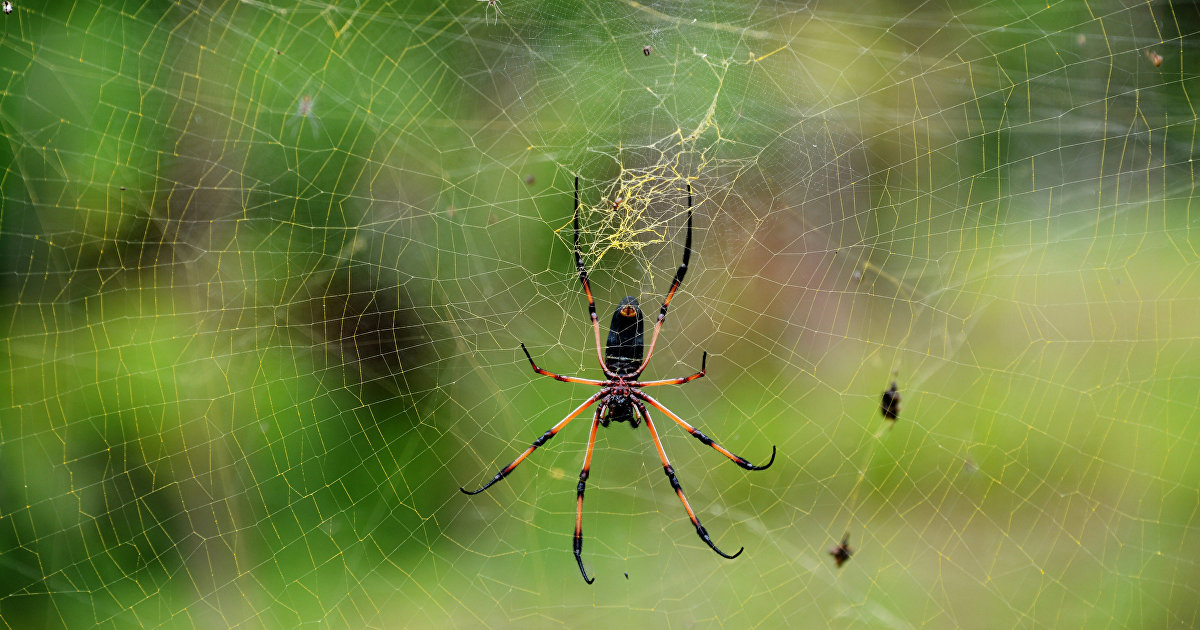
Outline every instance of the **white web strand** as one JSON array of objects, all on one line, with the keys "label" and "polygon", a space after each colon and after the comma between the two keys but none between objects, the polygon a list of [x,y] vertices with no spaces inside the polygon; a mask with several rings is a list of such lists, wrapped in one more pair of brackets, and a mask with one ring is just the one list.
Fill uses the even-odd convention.
[{"label": "white web strand", "polygon": [[[154,11],[94,2],[17,6],[4,20],[0,121],[7,139],[0,223],[0,551],[0,620],[11,626],[415,626],[787,625],[797,618],[835,627],[1196,626],[1198,341],[1192,315],[1200,304],[1193,173],[1197,10],[1191,3],[873,3],[849,12],[830,3],[633,2],[481,1],[284,5],[187,2]],[[653,391],[678,416],[751,462],[777,444],[780,457],[769,470],[748,473],[659,417],[663,447],[714,543],[743,555],[725,561],[696,539],[644,427],[599,430],[583,514],[590,587],[581,581],[571,551],[578,473],[588,429],[576,421],[486,493],[465,498],[457,488],[488,478],[595,390],[534,375],[519,344],[549,371],[600,379],[585,299],[573,265],[571,188],[581,177],[581,246],[602,326],[625,294],[653,316],[679,262],[689,185],[694,192],[694,253],[644,378],[686,377],[708,351],[705,378]],[[894,424],[880,415],[880,396],[894,379],[904,404]],[[827,553],[847,532],[854,554],[839,570]]]}]

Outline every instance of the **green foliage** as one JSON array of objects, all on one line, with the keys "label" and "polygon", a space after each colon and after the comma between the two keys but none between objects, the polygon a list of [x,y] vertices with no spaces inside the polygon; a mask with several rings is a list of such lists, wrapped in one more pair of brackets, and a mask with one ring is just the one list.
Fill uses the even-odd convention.
[{"label": "green foliage", "polygon": [[[719,626],[958,627],[1195,625],[1196,394],[1194,144],[1190,42],[1200,25],[1192,5],[1052,2],[860,3],[851,12],[818,3],[504,1],[496,24],[482,2],[360,4],[17,5],[0,48],[2,195],[0,199],[0,599],[0,620],[11,627],[255,626]],[[678,261],[686,185],[696,192],[696,253],[647,376],[683,376],[709,351],[707,377],[657,398],[752,462],[780,448],[771,470],[746,473],[658,417],[679,480],[719,546],[747,551],[732,563],[716,558],[694,535],[643,428],[601,431],[584,511],[585,559],[596,585],[582,584],[569,551],[587,419],[576,421],[502,483],[473,498],[457,490],[485,480],[592,391],[534,375],[517,346],[524,341],[545,369],[597,378],[594,343],[572,253],[571,183],[582,178],[582,247],[603,323],[622,295],[636,295],[651,318]],[[880,394],[895,379],[905,400],[894,426],[879,416]],[[856,554],[839,572],[826,553],[848,530]]]}]

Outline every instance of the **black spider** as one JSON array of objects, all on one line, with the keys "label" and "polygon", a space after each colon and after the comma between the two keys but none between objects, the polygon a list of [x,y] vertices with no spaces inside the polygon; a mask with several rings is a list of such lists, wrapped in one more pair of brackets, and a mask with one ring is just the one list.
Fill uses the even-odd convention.
[{"label": "black spider", "polygon": [[638,381],[652,356],[669,304],[685,275],[692,250],[692,194],[688,186],[688,225],[682,262],[661,307],[648,349],[643,360],[643,315],[634,296],[626,296],[614,312],[604,354],[600,350],[600,329],[594,301],[579,246],[579,190],[577,177],[575,183],[574,248],[577,269],[588,303],[589,316],[594,330],[598,358],[606,380],[596,380],[560,375],[538,368],[524,344],[520,345],[535,372],[565,382],[593,385],[602,388],[533,442],[531,446],[478,490],[470,491],[460,488],[466,494],[478,494],[505,477],[532,452],[553,437],[568,423],[593,404],[598,405],[593,418],[583,465],[577,487],[577,517],[573,542],[574,554],[585,581],[590,584],[595,580],[588,577],[582,562],[582,504],[597,432],[600,426],[608,427],[611,422],[627,422],[635,429],[644,420],[663,464],[664,471],[702,541],[724,558],[736,558],[744,548],[729,556],[717,548],[686,499],[646,408],[647,403],[666,415],[703,443],[713,448],[747,470],[767,469],[775,459],[775,446],[767,465],[756,466],[727,450],[641,390],[646,387],[686,383],[705,375],[706,351],[702,356],[701,371],[686,377],[652,381]]}]

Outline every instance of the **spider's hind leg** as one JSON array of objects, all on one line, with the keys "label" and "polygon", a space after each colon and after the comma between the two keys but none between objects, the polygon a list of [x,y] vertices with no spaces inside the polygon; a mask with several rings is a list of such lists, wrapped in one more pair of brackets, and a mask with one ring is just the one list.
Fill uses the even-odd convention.
[{"label": "spider's hind leg", "polygon": [[598,406],[591,425],[584,462],[579,477],[579,481],[577,485],[577,517],[573,540],[573,551],[583,579],[589,584],[593,583],[595,578],[589,578],[585,569],[582,559],[582,511],[586,482],[590,474],[590,469],[597,430],[603,408]]},{"label": "spider's hind leg", "polygon": [[672,487],[682,504],[700,539],[719,555],[727,559],[734,559],[743,552],[745,548],[739,548],[739,550],[731,555],[724,552],[715,545],[706,529],[702,525],[686,498],[682,490],[675,472],[668,459],[654,425],[645,407],[640,400],[635,399],[633,403],[646,422],[648,430],[654,443],[664,467],[664,471]]}]

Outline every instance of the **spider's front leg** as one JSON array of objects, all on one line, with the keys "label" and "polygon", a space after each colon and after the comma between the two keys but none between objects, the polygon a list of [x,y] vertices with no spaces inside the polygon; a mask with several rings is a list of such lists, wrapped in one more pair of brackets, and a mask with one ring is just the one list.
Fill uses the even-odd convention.
[{"label": "spider's front leg", "polygon": [[650,343],[645,360],[632,376],[637,378],[645,369],[655,349],[656,343],[667,313],[669,305],[686,274],[692,250],[692,190],[689,182],[688,187],[688,211],[687,230],[682,261],[678,269],[664,300],[654,327]]},{"label": "spider's front leg", "polygon": [[606,377],[612,378],[616,375],[611,371],[601,351],[601,339],[599,323],[594,300],[591,290],[586,267],[583,263],[579,242],[580,225],[579,220],[579,180],[576,175],[574,183],[575,192],[574,197],[574,252],[577,271],[588,302],[589,317],[594,331],[597,355],[601,367]]}]

